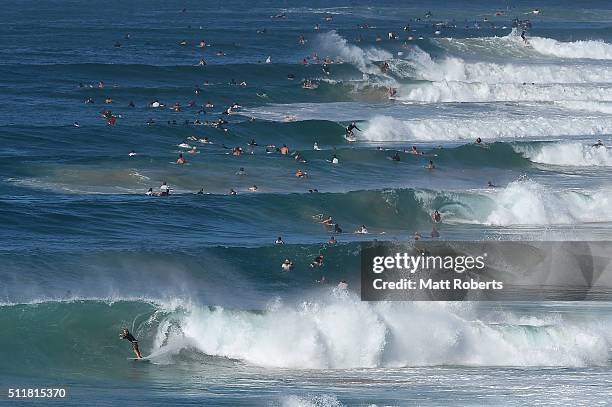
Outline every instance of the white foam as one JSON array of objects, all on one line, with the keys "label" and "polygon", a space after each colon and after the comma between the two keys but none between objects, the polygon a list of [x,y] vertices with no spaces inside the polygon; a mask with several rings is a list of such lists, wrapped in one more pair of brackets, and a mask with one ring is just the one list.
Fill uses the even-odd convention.
[{"label": "white foam", "polygon": [[440,38],[435,41],[446,49],[472,55],[522,58],[547,57],[572,59],[612,60],[612,45],[602,40],[582,40],[567,42],[560,41],[548,38],[527,35],[529,45],[525,44],[520,36],[520,31],[514,27],[508,35],[499,37],[485,37],[456,39],[450,38]]},{"label": "white foam", "polygon": [[[612,190],[603,189],[594,191],[558,190],[530,180],[512,182],[505,187],[476,192],[454,193],[419,191],[417,195],[427,211],[438,209],[447,223],[471,223],[498,226],[526,226],[573,225],[587,223],[605,223],[612,222]],[[435,208],[432,206],[436,198],[446,203],[438,204]]]},{"label": "white foam", "polygon": [[344,405],[334,396],[325,394],[321,395],[298,396],[294,395],[287,396],[282,398],[281,403],[281,407],[340,407]]},{"label": "white foam", "polygon": [[544,55],[552,56],[562,58],[574,59],[578,58],[585,59],[612,60],[612,45],[601,40],[586,40],[570,42],[561,42],[553,39],[540,37],[530,37],[528,40],[532,48],[536,51]]},{"label": "white foam", "polygon": [[389,52],[375,48],[370,48],[365,50],[355,45],[351,44],[343,37],[335,31],[331,31],[318,35],[315,39],[315,43],[314,47],[322,57],[329,56],[335,59],[340,59],[350,63],[357,67],[361,72],[369,74],[381,74],[380,69],[371,62],[390,59],[392,56]]},{"label": "white foam", "polygon": [[500,138],[549,137],[608,134],[612,132],[612,118],[559,116],[555,115],[543,116],[513,116],[501,114],[497,116],[488,114],[484,115],[475,114],[470,117],[444,117],[418,118],[403,120],[387,116],[375,116],[363,127],[364,132],[357,134],[358,140],[373,141],[426,141],[455,140],[474,140],[477,136],[485,139]]},{"label": "white foam", "polygon": [[612,150],[605,147],[594,147],[591,145],[575,142],[577,143],[546,143],[535,145],[525,145],[523,144],[514,146],[515,151],[522,153],[525,157],[534,162],[553,165],[566,166],[612,166]]},{"label": "white foam", "polygon": [[544,84],[565,83],[612,83],[612,70],[605,64],[580,63],[576,62],[564,63],[500,63],[482,61],[476,62],[468,62],[461,58],[448,56],[434,61],[429,54],[415,46],[403,61],[396,59],[389,62],[391,71],[401,77],[432,81],[453,81],[486,83],[490,84],[509,83],[521,84],[526,83]]},{"label": "white foam", "polygon": [[561,319],[548,324],[518,325],[479,320],[469,303],[362,303],[355,294],[343,296],[327,295],[313,302],[306,302],[298,306],[279,305],[263,313],[196,307],[180,320],[182,334],[173,337],[189,343],[205,354],[239,359],[254,365],[287,368],[359,368],[446,365],[503,366],[571,366],[608,365],[610,345],[605,323],[580,325]]},{"label": "white foam", "polygon": [[604,85],[570,84],[546,84],[548,85],[513,83],[479,83],[444,81],[402,85],[394,99],[402,101],[422,103],[457,102],[528,101],[541,101],[546,102],[563,100],[578,101],[596,100],[601,101],[612,101],[612,86]]}]

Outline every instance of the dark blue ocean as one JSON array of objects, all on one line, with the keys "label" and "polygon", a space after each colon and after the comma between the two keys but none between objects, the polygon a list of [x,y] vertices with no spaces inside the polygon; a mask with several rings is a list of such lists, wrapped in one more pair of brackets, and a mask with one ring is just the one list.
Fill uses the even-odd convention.
[{"label": "dark blue ocean", "polygon": [[[611,401],[612,303],[444,303],[369,303],[359,301],[360,241],[410,241],[417,233],[424,239],[463,240],[610,240],[612,231],[612,3],[604,1],[466,1],[312,1],[205,2],[173,1],[143,2],[22,1],[3,4],[0,20],[0,377],[1,402],[31,404],[6,397],[7,388],[64,387],[69,395],[60,405],[228,405],[302,406],[595,405]],[[117,337],[124,325],[134,333],[148,362],[133,362],[129,343]],[[320,253],[326,258],[321,268],[307,266]],[[286,258],[295,264],[289,273],[280,268]],[[345,128],[354,121],[353,139],[345,137]],[[338,229],[319,223],[330,215]],[[434,225],[431,216],[437,209],[442,221]],[[164,182],[171,194],[160,196]],[[349,290],[336,288],[345,279]]]}]

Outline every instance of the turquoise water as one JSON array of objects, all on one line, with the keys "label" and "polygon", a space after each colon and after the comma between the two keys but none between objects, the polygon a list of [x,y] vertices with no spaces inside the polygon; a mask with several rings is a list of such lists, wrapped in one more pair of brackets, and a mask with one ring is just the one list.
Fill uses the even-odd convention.
[{"label": "turquoise water", "polygon": [[[437,2],[424,6],[414,2],[233,2],[202,4],[197,2],[25,3],[5,7],[0,18],[0,92],[5,102],[0,110],[0,308],[0,388],[67,386],[70,404],[116,405],[118,400],[136,405],[279,405],[283,406],[595,404],[610,399],[611,303],[364,303],[359,300],[359,242],[370,240],[405,241],[417,232],[429,236],[433,210],[441,212],[440,240],[608,240],[612,230],[612,150],[594,143],[612,144],[612,10],[607,2],[514,2]],[[116,337],[123,325],[134,331],[151,363],[131,363],[130,345]],[[531,19],[527,47],[513,27],[513,19]],[[354,120],[359,128],[354,144],[346,142],[343,129]],[[173,189],[169,197],[145,196],[149,187],[157,192],[163,181]],[[274,151],[283,144],[302,154],[304,163]],[[339,234],[317,222],[331,214],[344,232]],[[318,253],[326,256],[323,269],[307,267]],[[294,271],[284,274],[279,266],[286,257],[295,263]],[[100,113],[111,109],[117,123],[109,126]],[[227,116],[221,112],[234,102],[242,106]],[[334,288],[341,279],[349,282],[348,293]],[[317,89],[302,89],[303,79],[313,80]],[[228,122],[220,128],[210,125],[221,116]],[[334,61],[324,72],[321,62],[326,56]],[[245,150],[241,157],[229,154],[235,146]],[[298,168],[309,173],[307,178],[295,178]],[[365,224],[370,234],[353,233]],[[181,152],[188,163],[175,164]],[[166,107],[148,107],[156,99]],[[436,170],[424,169],[432,159]],[[273,244],[282,235],[286,245]],[[326,243],[333,234],[339,244]],[[169,109],[178,101],[181,112]],[[422,155],[409,154],[413,145]]]}]

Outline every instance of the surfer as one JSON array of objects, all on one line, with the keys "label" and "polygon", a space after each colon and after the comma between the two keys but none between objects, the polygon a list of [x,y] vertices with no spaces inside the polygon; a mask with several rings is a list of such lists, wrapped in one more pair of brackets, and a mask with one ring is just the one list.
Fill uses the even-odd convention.
[{"label": "surfer", "polygon": [[339,161],[338,157],[334,154],[331,159],[330,162],[333,164],[338,164],[339,162]]},{"label": "surfer", "polygon": [[429,162],[427,166],[426,165],[426,169],[431,170],[435,169],[435,166],[433,160],[429,160]]},{"label": "surfer", "polygon": [[346,137],[349,138],[354,138],[353,130],[362,131],[356,126],[355,122],[353,122],[347,126],[345,130],[346,132]]},{"label": "surfer", "polygon": [[482,143],[482,139],[479,137],[477,137],[476,142],[476,144],[480,144]]},{"label": "surfer", "polygon": [[283,144],[283,146],[279,149],[281,155],[288,155],[289,153],[289,148],[285,145],[287,144]]},{"label": "surfer", "polygon": [[276,245],[280,245],[284,244],[284,242],[281,236],[280,236],[276,239],[275,243]]},{"label": "surfer", "polygon": [[184,158],[182,153],[180,153],[178,158],[176,162],[176,164],[177,164],[181,165],[186,163],[187,162],[185,158]]},{"label": "surfer", "polygon": [[604,144],[600,138],[597,142],[598,143],[593,144],[592,147],[597,147],[595,148],[603,147],[604,145]]},{"label": "surfer", "polygon": [[392,156],[392,160],[394,161],[398,161],[397,162],[401,161],[401,159],[399,153],[400,152],[394,152],[396,153]]},{"label": "surfer", "polygon": [[119,334],[119,338],[128,340],[132,345],[133,350],[138,360],[143,358],[139,349],[138,342],[134,336],[129,332],[127,328],[123,328],[121,333]]},{"label": "surfer", "polygon": [[431,216],[433,221],[437,223],[439,223],[441,220],[441,215],[438,210],[435,210]]},{"label": "surfer", "polygon": [[328,225],[330,226],[334,224],[334,222],[332,216],[328,216],[328,217],[320,222],[321,224]]},{"label": "surfer", "polygon": [[313,146],[313,150],[318,151],[320,150],[320,148],[318,144],[318,142],[315,142]]},{"label": "surfer", "polygon": [[487,187],[492,188],[496,188],[497,186],[492,183],[492,181],[488,181]]},{"label": "surfer", "polygon": [[337,241],[333,235],[332,235],[328,241],[327,243],[330,245],[334,245],[337,244]]},{"label": "surfer", "polygon": [[159,189],[160,189],[160,196],[166,196],[170,195],[170,188],[164,180],[163,182]]},{"label": "surfer", "polygon": [[529,44],[528,43],[526,36],[526,32],[527,31],[523,30],[520,35],[525,44]]}]

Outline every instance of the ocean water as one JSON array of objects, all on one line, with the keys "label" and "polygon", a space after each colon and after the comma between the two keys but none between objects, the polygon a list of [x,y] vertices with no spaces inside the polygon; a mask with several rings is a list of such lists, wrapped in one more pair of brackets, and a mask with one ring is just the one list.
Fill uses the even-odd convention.
[{"label": "ocean water", "polygon": [[[63,405],[263,405],[267,406],[530,405],[599,405],[611,401],[612,302],[483,303],[368,303],[359,301],[359,242],[373,240],[406,241],[416,233],[430,234],[432,211],[441,211],[440,240],[608,240],[612,234],[612,150],[595,142],[612,145],[612,7],[608,1],[508,2],[491,1],[423,2],[310,1],[256,2],[20,2],[4,6],[0,18],[0,169],[0,403],[20,404],[5,397],[7,388],[65,387],[69,394]],[[150,363],[133,362],[129,344],[117,337],[124,325],[136,335]],[[331,215],[343,229],[335,246],[326,243],[334,232],[317,223],[322,215]],[[274,151],[284,144],[303,155],[305,164]],[[173,189],[170,197],[145,196],[148,187],[157,192],[163,181]],[[354,120],[359,128],[354,144],[344,140],[344,128]],[[531,20],[525,45],[513,19]],[[314,270],[307,264],[319,253],[325,254],[325,266]],[[109,126],[100,113],[111,109],[117,124]],[[279,265],[287,257],[297,265],[285,274]],[[242,106],[229,115],[221,114],[233,102]],[[303,79],[313,80],[317,89],[302,89]],[[209,124],[221,117],[228,121],[221,129]],[[341,279],[349,282],[348,292],[335,287]],[[245,149],[242,157],[229,154],[234,146]],[[368,226],[369,235],[352,233],[361,225]],[[326,56],[333,60],[325,73],[321,62]],[[295,178],[297,168],[308,172],[308,178]],[[175,164],[180,152],[188,159],[185,165]],[[158,99],[165,108],[147,106]],[[404,152],[413,146],[424,155]],[[436,170],[424,169],[432,159]],[[273,244],[282,235],[286,245]],[[181,112],[169,109],[178,101]]]}]

